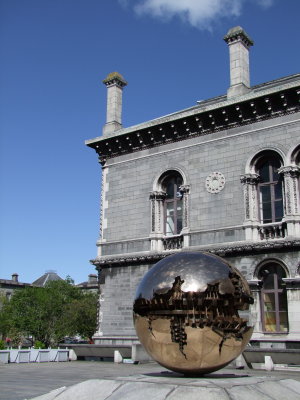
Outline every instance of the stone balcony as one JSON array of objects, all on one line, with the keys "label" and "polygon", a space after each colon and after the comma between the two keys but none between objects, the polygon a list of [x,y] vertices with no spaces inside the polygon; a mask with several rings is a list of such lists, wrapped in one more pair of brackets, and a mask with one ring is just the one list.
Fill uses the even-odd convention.
[{"label": "stone balcony", "polygon": [[181,249],[183,246],[183,236],[181,235],[174,235],[176,236],[171,236],[167,237],[167,236],[163,238],[163,249],[166,250],[172,250]]},{"label": "stone balcony", "polygon": [[286,237],[286,223],[284,222],[277,222],[273,223],[263,224],[258,227],[259,236],[261,240],[280,239]]}]

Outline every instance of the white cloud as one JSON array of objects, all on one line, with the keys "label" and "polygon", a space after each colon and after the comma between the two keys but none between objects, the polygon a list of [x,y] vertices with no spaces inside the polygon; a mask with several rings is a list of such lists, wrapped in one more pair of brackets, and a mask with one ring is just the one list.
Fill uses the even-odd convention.
[{"label": "white cloud", "polygon": [[[237,17],[242,13],[242,6],[246,0],[139,0],[137,4],[134,7],[136,13],[140,15],[147,14],[159,19],[167,21],[176,16],[193,26],[202,29],[211,29],[212,23],[217,19],[230,16]],[[271,6],[273,0],[251,0],[265,8]]]}]

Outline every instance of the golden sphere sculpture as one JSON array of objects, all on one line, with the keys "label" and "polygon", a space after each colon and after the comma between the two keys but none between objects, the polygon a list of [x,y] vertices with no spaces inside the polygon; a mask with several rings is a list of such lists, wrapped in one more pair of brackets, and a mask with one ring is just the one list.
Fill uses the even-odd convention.
[{"label": "golden sphere sculpture", "polygon": [[239,271],[233,267],[226,261],[219,257],[208,253],[196,252],[180,252],[162,259],[147,272],[137,289],[133,307],[134,323],[136,331],[140,341],[151,357],[163,366],[171,370],[188,375],[202,375],[221,369],[235,359],[243,350],[249,341],[253,330],[248,324],[245,312],[253,302],[249,286]]}]

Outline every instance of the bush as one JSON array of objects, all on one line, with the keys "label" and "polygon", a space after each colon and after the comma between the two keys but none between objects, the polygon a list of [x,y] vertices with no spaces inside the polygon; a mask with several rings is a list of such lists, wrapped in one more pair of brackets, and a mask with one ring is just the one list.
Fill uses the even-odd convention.
[{"label": "bush", "polygon": [[0,340],[0,350],[4,350],[5,348],[5,342],[2,340]]},{"label": "bush", "polygon": [[36,341],[35,341],[34,345],[34,349],[45,349],[46,347],[44,343],[38,340]]}]

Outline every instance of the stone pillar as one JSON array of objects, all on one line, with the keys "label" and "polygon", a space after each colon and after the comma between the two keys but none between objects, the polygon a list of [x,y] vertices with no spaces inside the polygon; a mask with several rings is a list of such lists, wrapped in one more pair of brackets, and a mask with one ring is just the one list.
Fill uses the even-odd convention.
[{"label": "stone pillar", "polygon": [[101,303],[105,300],[104,299],[102,292],[100,283],[101,281],[101,272],[102,272],[101,268],[98,267],[98,292],[97,311],[97,326],[96,331],[93,337],[94,340],[103,336],[102,327],[103,316],[102,307]]},{"label": "stone pillar", "polygon": [[127,84],[124,78],[118,72],[113,72],[108,75],[103,81],[107,88],[107,106],[106,123],[103,128],[103,136],[108,135],[122,128],[122,95],[123,89]]},{"label": "stone pillar", "polygon": [[151,232],[150,236],[151,240],[151,251],[163,251],[163,244],[162,240],[164,231],[164,208],[163,210],[164,205],[164,201],[166,197],[166,193],[163,191],[154,191],[150,193],[151,209]]},{"label": "stone pillar", "polygon": [[299,341],[300,323],[300,313],[299,309],[300,295],[300,291],[299,282],[295,281],[294,282],[290,281],[292,282],[287,282],[287,291],[288,313],[289,336],[295,337],[294,338]]},{"label": "stone pillar", "polygon": [[300,168],[297,166],[285,166],[280,168],[278,172],[283,175],[284,185],[285,212],[285,220],[287,227],[287,236],[300,236],[300,189],[299,184]]},{"label": "stone pillar", "polygon": [[102,256],[102,243],[106,242],[104,231],[107,227],[107,219],[105,213],[107,212],[108,206],[108,202],[106,198],[107,193],[109,189],[109,184],[107,181],[108,169],[109,171],[108,167],[103,166],[102,169],[101,195],[100,206],[100,220],[99,239],[97,242],[98,252],[98,256]]},{"label": "stone pillar", "polygon": [[242,95],[248,92],[250,87],[249,59],[249,47],[253,45],[253,42],[244,30],[239,26],[237,26],[229,30],[227,34],[224,37],[225,42],[229,45],[230,67],[230,87],[227,92],[227,97],[233,97]]},{"label": "stone pillar", "polygon": [[262,316],[261,311],[262,313],[261,306],[261,281],[256,279],[255,280],[249,281],[248,281],[254,301],[254,302],[250,307],[250,317],[249,322],[254,328],[253,336],[257,335],[258,333],[259,337],[262,332]]},{"label": "stone pillar", "polygon": [[190,238],[189,231],[190,233],[189,227],[189,223],[188,219],[189,213],[189,196],[190,186],[188,185],[181,185],[179,189],[183,197],[182,199],[183,203],[183,226],[182,230],[183,238],[183,247],[189,247],[190,242]]},{"label": "stone pillar", "polygon": [[257,185],[259,181],[259,174],[246,174],[242,175],[240,179],[243,186],[244,196],[245,218],[244,224],[246,240],[254,241],[259,240],[258,230],[259,220],[258,204],[257,191]]}]

